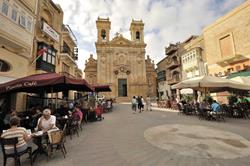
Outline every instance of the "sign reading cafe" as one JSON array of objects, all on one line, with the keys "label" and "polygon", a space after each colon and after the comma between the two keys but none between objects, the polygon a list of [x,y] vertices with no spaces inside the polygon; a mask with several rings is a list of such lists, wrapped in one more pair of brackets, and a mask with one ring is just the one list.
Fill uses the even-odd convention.
[{"label": "sign reading cafe", "polygon": [[56,41],[59,42],[59,34],[51,27],[45,22],[43,20],[42,30],[48,35]]},{"label": "sign reading cafe", "polygon": [[14,85],[6,86],[6,91],[11,90],[18,88],[27,87],[33,87],[37,85],[37,82],[35,81],[30,81],[32,82],[27,82],[15,84]]}]

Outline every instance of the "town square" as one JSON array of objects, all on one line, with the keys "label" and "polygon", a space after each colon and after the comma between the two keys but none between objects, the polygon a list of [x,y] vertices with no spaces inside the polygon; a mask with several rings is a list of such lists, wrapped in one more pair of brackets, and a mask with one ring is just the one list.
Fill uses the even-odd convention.
[{"label": "town square", "polygon": [[130,0],[126,1],[114,0],[71,1],[63,0],[0,0],[0,165],[77,165],[138,166],[142,165],[155,166],[198,166],[202,165],[225,166],[245,166],[250,165],[250,18],[250,0],[236,0],[232,1],[222,0],[175,0]]}]

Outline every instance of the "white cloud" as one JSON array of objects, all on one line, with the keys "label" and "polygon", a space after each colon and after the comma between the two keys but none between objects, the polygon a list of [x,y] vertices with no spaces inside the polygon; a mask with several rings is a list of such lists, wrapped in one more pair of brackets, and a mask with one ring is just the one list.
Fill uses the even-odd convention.
[{"label": "white cloud", "polygon": [[60,4],[64,11],[64,23],[70,25],[70,26],[76,34],[78,40],[79,54],[79,59],[78,63],[80,68],[84,68],[85,61],[91,52],[95,55],[95,43],[97,36],[97,32],[95,22],[98,16],[103,17],[109,17],[111,21],[111,39],[116,32],[121,31],[130,40],[129,26],[132,18],[137,19],[142,19],[145,24],[145,42],[147,43],[146,54],[150,55],[157,62],[164,57],[164,48],[171,42],[176,42],[184,40],[191,35],[197,35],[201,33],[201,29],[212,22],[216,19],[244,1],[245,0],[174,0],[83,0],[75,0],[71,1],[65,0],[52,0],[56,3]]}]

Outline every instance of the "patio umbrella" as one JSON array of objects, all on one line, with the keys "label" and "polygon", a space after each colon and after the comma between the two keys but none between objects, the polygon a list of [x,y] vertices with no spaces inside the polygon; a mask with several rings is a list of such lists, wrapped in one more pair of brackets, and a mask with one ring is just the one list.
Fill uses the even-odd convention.
[{"label": "patio umbrella", "polygon": [[230,79],[230,80],[238,82],[243,84],[250,85],[250,77],[238,76],[236,77],[234,77]]},{"label": "patio umbrella", "polygon": [[172,86],[171,87],[172,89],[176,89],[191,88],[195,90],[207,91],[209,88],[209,91],[214,92],[224,91],[233,90],[250,90],[250,86],[234,81],[223,78],[210,76],[201,76],[199,77],[198,77],[182,81],[179,83]]},{"label": "patio umbrella", "polygon": [[37,93],[48,92],[53,92],[51,93],[70,90],[85,91],[93,91],[92,88],[85,80],[81,79],[70,78],[66,76],[55,73],[45,73],[43,74],[37,74],[21,78],[2,84],[0,84],[0,94],[12,93],[17,92]]}]

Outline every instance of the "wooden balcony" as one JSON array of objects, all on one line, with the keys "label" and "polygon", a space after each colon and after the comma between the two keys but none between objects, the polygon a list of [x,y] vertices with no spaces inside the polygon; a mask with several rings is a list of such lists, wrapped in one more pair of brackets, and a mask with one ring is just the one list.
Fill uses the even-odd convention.
[{"label": "wooden balcony", "polygon": [[166,66],[167,69],[172,69],[177,67],[180,66],[180,62],[177,60],[171,60],[171,62],[167,64],[167,68]]}]

